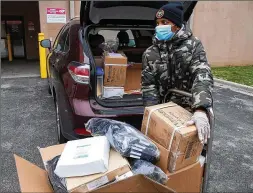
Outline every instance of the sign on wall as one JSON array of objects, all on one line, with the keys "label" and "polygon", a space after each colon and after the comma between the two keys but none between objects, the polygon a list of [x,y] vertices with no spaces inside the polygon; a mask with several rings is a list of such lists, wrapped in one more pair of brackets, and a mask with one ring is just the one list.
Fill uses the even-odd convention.
[{"label": "sign on wall", "polygon": [[47,8],[47,23],[66,23],[66,10],[62,8]]}]

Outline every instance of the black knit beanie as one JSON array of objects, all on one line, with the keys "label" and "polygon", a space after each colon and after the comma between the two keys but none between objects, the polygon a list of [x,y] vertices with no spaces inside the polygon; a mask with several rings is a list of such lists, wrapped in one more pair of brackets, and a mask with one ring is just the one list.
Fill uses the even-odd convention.
[{"label": "black knit beanie", "polygon": [[156,14],[156,19],[164,18],[169,20],[179,27],[181,27],[183,23],[183,7],[181,2],[171,2],[167,4],[163,6],[162,6]]}]

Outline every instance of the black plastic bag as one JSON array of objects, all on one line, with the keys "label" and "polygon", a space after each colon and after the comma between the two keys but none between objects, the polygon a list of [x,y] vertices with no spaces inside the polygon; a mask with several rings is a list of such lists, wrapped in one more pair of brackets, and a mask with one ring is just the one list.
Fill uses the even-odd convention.
[{"label": "black plastic bag", "polygon": [[54,192],[59,193],[68,193],[67,189],[66,184],[65,178],[61,178],[57,175],[54,172],[55,169],[57,164],[60,157],[60,155],[59,155],[48,161],[47,160],[46,167],[48,174],[50,182],[54,190]]},{"label": "black plastic bag", "polygon": [[158,149],[155,144],[150,141],[145,135],[132,126],[126,123],[104,118],[91,118],[85,126],[88,131],[90,131],[92,136],[99,136],[103,135],[106,136],[112,147],[122,155],[122,156],[145,160],[150,162],[155,163],[159,160],[160,154]]},{"label": "black plastic bag", "polygon": [[161,184],[166,185],[168,180],[168,178],[166,174],[158,167],[149,162],[142,160],[137,160],[135,159],[130,162],[133,174],[137,175],[138,174],[142,174],[155,181]]}]

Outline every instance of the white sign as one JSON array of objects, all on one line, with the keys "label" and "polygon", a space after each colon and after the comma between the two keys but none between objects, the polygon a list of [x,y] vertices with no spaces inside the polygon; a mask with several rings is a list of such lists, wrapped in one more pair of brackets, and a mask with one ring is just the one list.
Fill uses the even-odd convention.
[{"label": "white sign", "polygon": [[47,8],[47,23],[66,23],[66,10],[62,8]]}]

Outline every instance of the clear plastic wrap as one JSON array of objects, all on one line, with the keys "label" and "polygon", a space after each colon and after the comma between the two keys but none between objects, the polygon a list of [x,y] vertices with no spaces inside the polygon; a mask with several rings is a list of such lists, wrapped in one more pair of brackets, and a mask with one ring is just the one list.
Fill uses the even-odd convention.
[{"label": "clear plastic wrap", "polygon": [[130,162],[132,169],[133,174],[137,175],[138,174],[142,174],[159,183],[165,185],[167,184],[168,178],[166,174],[158,167],[149,162],[142,160],[137,160],[135,159]]},{"label": "clear plastic wrap", "polygon": [[132,126],[126,123],[104,118],[91,118],[85,126],[88,131],[90,131],[92,136],[98,136],[105,135],[113,148],[117,151],[123,156],[132,158],[145,160],[155,164],[159,160],[160,156],[160,152],[154,143],[153,143],[142,133]]},{"label": "clear plastic wrap", "polygon": [[117,52],[119,45],[119,39],[117,38],[113,39],[111,39],[107,40],[101,44],[98,46],[105,51],[103,52],[115,53]]},{"label": "clear plastic wrap", "polygon": [[48,174],[50,182],[53,188],[55,193],[68,193],[66,186],[66,183],[65,178],[61,178],[57,175],[54,172],[55,169],[57,164],[60,157],[60,155],[59,155],[48,161],[47,160],[46,167]]}]

